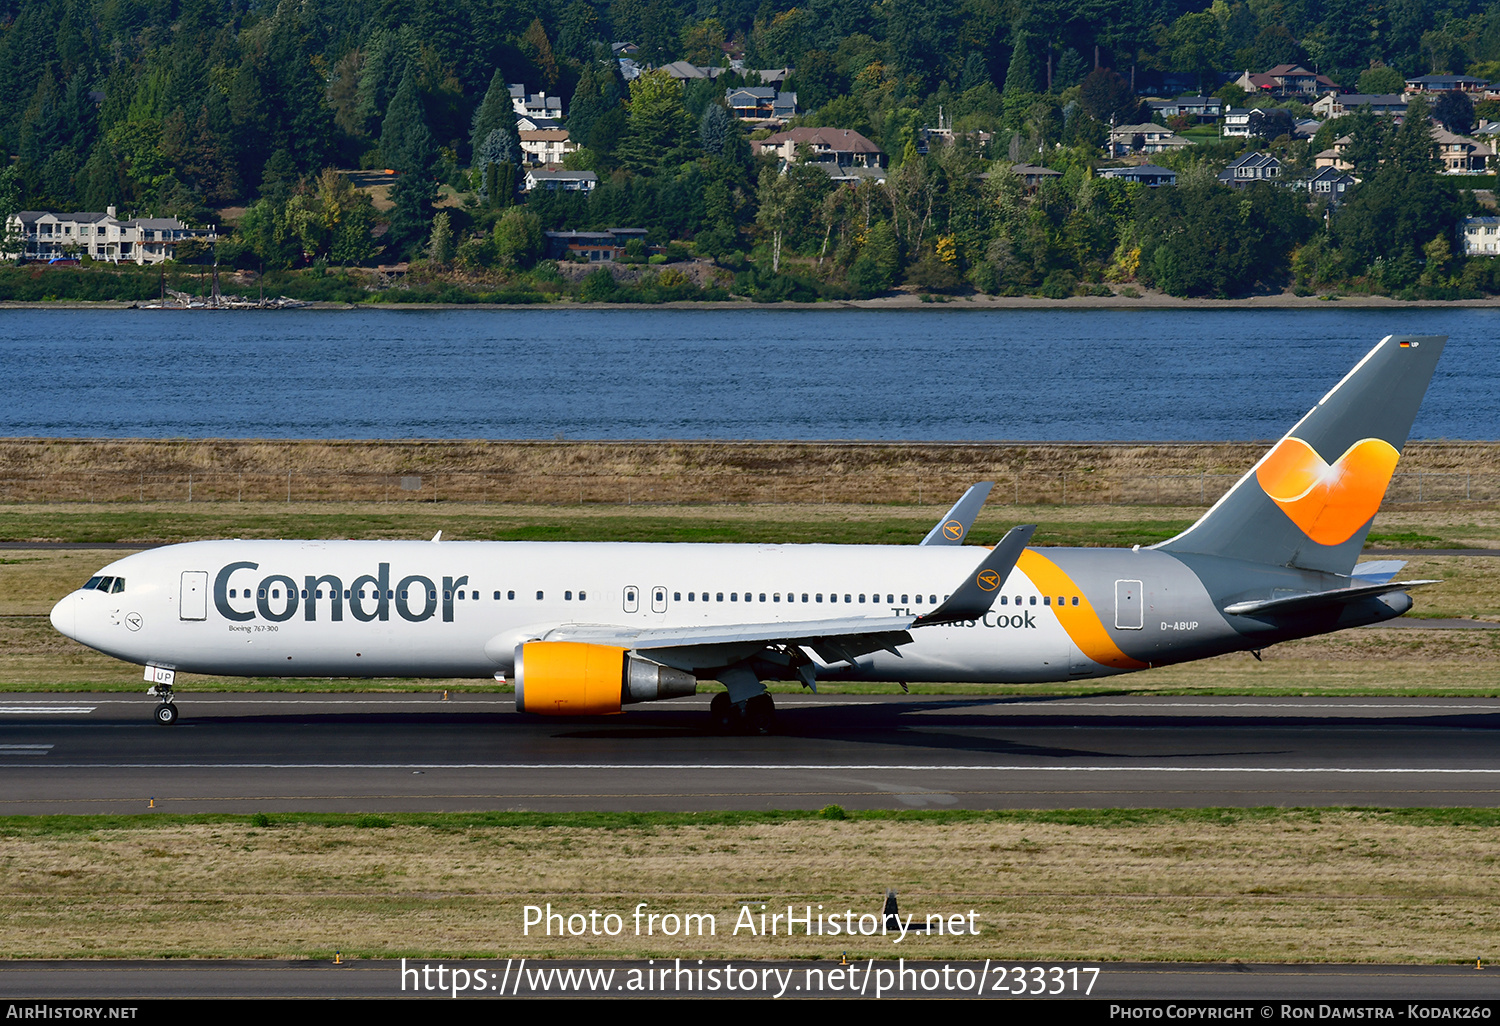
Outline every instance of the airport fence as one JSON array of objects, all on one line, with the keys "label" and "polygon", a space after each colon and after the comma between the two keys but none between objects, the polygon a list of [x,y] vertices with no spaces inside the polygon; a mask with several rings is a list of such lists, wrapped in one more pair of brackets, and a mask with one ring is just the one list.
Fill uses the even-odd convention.
[{"label": "airport fence", "polygon": [[[1200,473],[1160,474],[994,472],[989,474],[869,472],[822,476],[737,471],[642,475],[449,472],[400,474],[295,472],[279,473],[144,473],[79,471],[0,479],[0,503],[185,503],[202,502],[532,504],[547,505],[734,504],[852,504],[939,505],[953,501],[980,476],[996,481],[990,504],[1086,506],[1091,505],[1210,506],[1232,487],[1239,475]],[[1397,472],[1386,495],[1386,504],[1500,500],[1500,473]]]}]

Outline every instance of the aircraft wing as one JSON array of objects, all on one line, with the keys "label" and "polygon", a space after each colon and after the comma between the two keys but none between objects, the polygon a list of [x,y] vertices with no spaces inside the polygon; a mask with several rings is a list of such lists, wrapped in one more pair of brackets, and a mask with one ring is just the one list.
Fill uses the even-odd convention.
[{"label": "aircraft wing", "polygon": [[924,537],[920,544],[949,546],[962,544],[993,487],[994,482],[982,481],[971,486]]},{"label": "aircraft wing", "polygon": [[1011,529],[941,606],[924,616],[907,615],[892,617],[856,616],[815,620],[677,627],[636,627],[602,624],[564,624],[546,630],[535,640],[581,642],[626,648],[683,670],[728,666],[774,648],[783,652],[808,647],[826,662],[849,661],[867,653],[884,650],[899,654],[898,647],[911,642],[911,628],[981,618],[989,609],[1036,527],[1028,525]]}]

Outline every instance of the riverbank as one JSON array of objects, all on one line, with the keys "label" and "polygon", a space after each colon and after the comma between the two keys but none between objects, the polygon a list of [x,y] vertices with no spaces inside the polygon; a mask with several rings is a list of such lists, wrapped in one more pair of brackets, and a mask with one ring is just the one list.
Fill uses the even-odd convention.
[{"label": "riverbank", "polygon": [[[1321,295],[1299,296],[1289,291],[1234,299],[1180,298],[1152,290],[1140,290],[1140,295],[1079,296],[1057,299],[1034,296],[996,296],[981,294],[954,296],[901,292],[865,300],[838,300],[761,302],[739,297],[718,301],[672,301],[657,304],[578,302],[563,298],[543,303],[393,303],[385,302],[351,303],[307,301],[296,309],[330,311],[369,310],[635,310],[844,310],[1140,310],[1349,309],[1450,309],[1459,308],[1500,309],[1500,295],[1476,299],[1436,300],[1404,300],[1378,295]],[[0,311],[60,309],[144,309],[144,303],[117,301],[58,301],[32,302],[0,301]],[[186,312],[170,308],[158,312]]]}]

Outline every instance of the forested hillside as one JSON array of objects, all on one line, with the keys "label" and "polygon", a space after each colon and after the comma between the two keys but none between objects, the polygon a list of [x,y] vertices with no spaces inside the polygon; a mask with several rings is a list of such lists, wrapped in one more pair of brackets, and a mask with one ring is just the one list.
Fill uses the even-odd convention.
[{"label": "forested hillside", "polygon": [[[1169,158],[1180,184],[1155,191],[1095,177],[1107,124],[1143,117],[1140,95],[1183,82],[1222,92],[1225,73],[1299,61],[1345,85],[1398,87],[1404,75],[1456,71],[1500,79],[1500,5],[1467,0],[1217,0],[1205,10],[1191,0],[855,0],[674,2],[670,0],[321,0],[227,3],[222,0],[0,0],[0,210],[106,208],[239,226],[220,248],[221,262],[277,268],[424,257],[436,269],[489,275],[492,289],[536,264],[543,230],[635,224],[650,229],[652,243],[713,259],[735,275],[735,290],[768,298],[871,294],[904,282],[935,293],[970,288],[1066,295],[1105,282],[1139,282],[1184,295],[1234,295],[1268,285],[1474,292],[1493,288],[1492,262],[1455,259],[1453,228],[1474,203],[1469,193],[1437,178],[1427,125],[1353,114],[1308,139],[1262,139],[1294,173],[1337,136],[1355,133],[1359,186],[1341,210],[1327,215],[1297,192],[1267,187],[1231,193],[1214,176],[1241,147],[1208,139]],[[890,157],[885,184],[833,185],[823,173],[752,156],[746,127],[723,108],[725,87],[761,81],[732,74],[682,83],[657,72],[625,82],[608,43],[634,41],[643,67],[681,59],[703,66],[791,67],[803,124],[855,129]],[[567,161],[600,177],[593,195],[513,195],[493,169],[518,163],[507,82],[562,97],[570,136],[584,147]],[[377,206],[332,168],[394,168],[391,206]],[[1029,193],[1007,169],[1018,160],[1042,163],[1064,174]],[[921,131],[943,118],[958,142],[923,153]]]}]

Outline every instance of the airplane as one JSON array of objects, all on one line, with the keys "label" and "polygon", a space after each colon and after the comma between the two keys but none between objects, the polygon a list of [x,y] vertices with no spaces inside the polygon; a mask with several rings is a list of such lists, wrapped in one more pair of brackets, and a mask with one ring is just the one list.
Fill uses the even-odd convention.
[{"label": "airplane", "polygon": [[160,724],[177,722],[173,683],[178,672],[253,677],[460,677],[512,681],[517,711],[545,716],[617,714],[629,704],[693,695],[705,680],[723,685],[710,702],[712,721],[723,732],[768,733],[776,712],[765,681],[798,680],[815,692],[819,681],[1042,683],[1095,679],[1244,650],[1256,656],[1269,644],[1390,620],[1413,607],[1409,590],[1435,581],[1395,581],[1400,561],[1356,564],[1447,337],[1387,336],[1370,351],[1191,527],[1162,543],[1125,549],[1029,547],[1032,525],[1013,527],[992,549],[960,545],[989,490],[987,481],[970,490],[918,545],[481,542],[423,541],[218,540],[163,546],[114,561],[54,606],[50,620],[60,633],[111,656],[144,666]]}]

